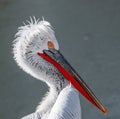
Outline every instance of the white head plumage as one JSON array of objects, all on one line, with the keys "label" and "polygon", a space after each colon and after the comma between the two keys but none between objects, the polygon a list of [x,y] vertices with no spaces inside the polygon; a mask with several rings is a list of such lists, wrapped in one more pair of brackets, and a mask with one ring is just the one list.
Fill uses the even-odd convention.
[{"label": "white head plumage", "polygon": [[[54,43],[55,49],[59,50],[59,46],[57,41],[53,30],[52,27],[49,22],[44,20],[44,19],[41,21],[35,19],[37,18],[33,17],[33,18],[34,19],[30,18],[30,21],[26,21],[28,22],[27,26],[24,22],[24,26],[19,27],[18,30],[18,31],[15,36],[15,40],[13,42],[13,50],[14,58],[18,65],[25,71],[33,76],[38,79],[40,78],[40,76],[37,75],[37,69],[38,67],[42,69],[43,66],[45,66],[44,63],[47,63],[37,55],[38,50],[39,52],[43,52],[46,48],[47,51],[48,47],[47,42],[50,41],[52,41]],[[42,65],[38,65],[42,63],[43,63]],[[41,77],[41,79],[43,79],[42,76]],[[34,74],[33,72],[34,70]]]}]

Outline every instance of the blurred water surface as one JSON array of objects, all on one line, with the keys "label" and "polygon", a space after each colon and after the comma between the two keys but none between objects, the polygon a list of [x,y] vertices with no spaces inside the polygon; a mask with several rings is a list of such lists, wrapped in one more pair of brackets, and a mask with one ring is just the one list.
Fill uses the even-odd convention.
[{"label": "blurred water surface", "polygon": [[89,103],[80,95],[81,102],[82,108],[82,119],[120,119],[120,55],[120,1],[118,0],[79,0],[33,0],[0,0],[0,119],[18,119],[27,114],[32,113],[40,100],[48,89],[47,85],[40,81],[36,80],[21,70],[16,64],[13,59],[12,50],[12,42],[14,38],[14,34],[17,32],[17,28],[23,24],[21,23],[31,16],[36,16],[36,18],[42,18],[42,16],[52,24],[55,29],[58,40],[60,44],[61,51],[66,57],[73,66],[88,84],[97,96],[109,111],[108,115],[105,116],[93,106]]}]

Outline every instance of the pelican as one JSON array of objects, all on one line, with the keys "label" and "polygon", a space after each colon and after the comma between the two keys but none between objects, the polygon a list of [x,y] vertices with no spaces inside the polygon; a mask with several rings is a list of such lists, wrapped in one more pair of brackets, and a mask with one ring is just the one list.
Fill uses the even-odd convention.
[{"label": "pelican", "polygon": [[26,22],[29,22],[18,28],[18,31],[15,36],[15,40],[13,42],[13,52],[14,58],[20,68],[35,78],[44,82],[48,85],[49,89],[49,91],[37,107],[35,112],[26,116],[25,116],[21,119],[81,119],[81,109],[79,97],[79,92],[90,102],[99,109],[105,114],[107,113],[107,109],[103,107],[103,106],[84,81],[83,80],[72,67],[60,52],[59,49],[59,45],[54,32],[53,28],[49,22],[44,20],[38,20],[37,21],[35,17],[29,19],[31,20]]}]

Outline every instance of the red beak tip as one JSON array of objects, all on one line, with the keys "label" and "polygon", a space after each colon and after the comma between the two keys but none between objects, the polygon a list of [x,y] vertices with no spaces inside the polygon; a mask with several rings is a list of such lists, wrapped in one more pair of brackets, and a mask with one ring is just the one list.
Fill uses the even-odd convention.
[{"label": "red beak tip", "polygon": [[107,115],[108,114],[108,110],[106,108],[103,113],[105,114],[103,115]]}]

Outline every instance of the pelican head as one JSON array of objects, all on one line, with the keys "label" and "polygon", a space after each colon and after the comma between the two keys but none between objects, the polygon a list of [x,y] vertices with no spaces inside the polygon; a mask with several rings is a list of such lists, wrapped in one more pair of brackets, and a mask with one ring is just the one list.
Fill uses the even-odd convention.
[{"label": "pelican head", "polygon": [[[64,78],[56,68],[52,66],[49,62],[46,61],[36,53],[40,52],[38,53],[43,53],[44,50],[48,50],[50,48],[54,48],[57,50],[59,50],[59,46],[57,41],[53,30],[52,27],[49,22],[43,20],[41,21],[37,21],[35,18],[33,22],[32,18],[28,25],[27,25],[19,27],[18,30],[17,34],[15,36],[16,38],[13,43],[13,50],[14,58],[17,63],[23,70],[31,75],[36,78],[40,80],[44,81],[49,85],[51,84],[52,86],[58,84],[58,86],[57,88],[61,85],[61,89],[66,85],[68,81],[64,80]],[[62,80],[59,80],[60,79]],[[60,82],[60,85],[59,84]]]},{"label": "pelican head", "polygon": [[[33,22],[32,18],[30,23],[28,24],[18,28],[18,31],[15,37],[17,37],[16,38],[13,43],[13,50],[14,58],[17,63],[24,71],[28,73],[34,77],[47,83],[50,87],[55,89],[58,94],[70,81],[74,87],[81,93],[93,104],[97,107],[103,112],[106,113],[107,111],[98,100],[96,97],[86,84],[82,79],[71,66],[59,51],[59,46],[57,41],[53,30],[52,27],[49,22],[42,20],[44,21],[39,21],[34,18],[34,22]],[[47,110],[45,109],[44,109],[45,111]],[[54,103],[55,99],[53,102]]]}]

